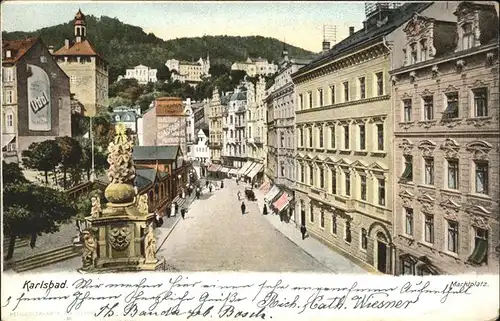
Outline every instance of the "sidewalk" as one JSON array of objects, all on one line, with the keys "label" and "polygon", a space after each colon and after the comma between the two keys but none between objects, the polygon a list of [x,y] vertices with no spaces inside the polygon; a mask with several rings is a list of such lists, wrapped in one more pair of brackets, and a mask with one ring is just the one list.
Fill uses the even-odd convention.
[{"label": "sidewalk", "polygon": [[[272,214],[271,209],[269,214],[265,216],[272,225],[292,242],[302,249],[311,256],[320,262],[334,273],[343,274],[365,274],[370,272],[357,265],[312,237],[309,237],[303,240],[300,232],[292,222],[286,223],[281,221],[279,215]],[[257,200],[259,211],[262,211],[264,203],[264,193],[259,189],[254,189]]]}]

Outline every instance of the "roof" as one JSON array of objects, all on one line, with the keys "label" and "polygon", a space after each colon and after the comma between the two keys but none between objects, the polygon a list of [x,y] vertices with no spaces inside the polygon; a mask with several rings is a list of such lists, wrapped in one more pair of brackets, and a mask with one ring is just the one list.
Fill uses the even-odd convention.
[{"label": "roof", "polygon": [[[39,41],[39,38],[35,37],[33,38],[29,38],[21,40],[2,40],[2,63],[15,63],[27,53],[33,46],[33,45]],[[11,50],[11,57],[9,58],[6,57],[6,51]]]},{"label": "roof", "polygon": [[179,145],[173,146],[135,146],[133,149],[133,160],[175,160],[179,152]]},{"label": "roof", "polygon": [[401,25],[409,20],[415,12],[420,12],[432,5],[432,2],[427,2],[425,3],[407,3],[395,10],[394,11],[386,24],[379,27],[373,26],[368,30],[362,29],[335,45],[327,52],[314,60],[309,64],[303,67],[291,76],[293,77],[297,77],[331,60],[340,58],[367,45],[381,41],[383,37],[394,30]]},{"label": "roof", "polygon": [[71,44],[70,44],[69,48],[66,48],[66,46],[64,46],[53,53],[53,55],[58,56],[100,56],[95,49],[91,43],[87,40],[83,40],[82,42],[75,42]]},{"label": "roof", "polygon": [[247,93],[245,90],[244,92],[240,91],[241,92],[236,92],[231,95],[230,100],[230,101],[245,100],[247,99]]},{"label": "roof", "polygon": [[203,128],[201,129],[207,138],[208,136],[209,138],[209,129],[207,128]]},{"label": "roof", "polygon": [[232,96],[228,94],[228,95],[223,96],[220,100],[221,105],[226,105],[229,101],[231,97]]}]

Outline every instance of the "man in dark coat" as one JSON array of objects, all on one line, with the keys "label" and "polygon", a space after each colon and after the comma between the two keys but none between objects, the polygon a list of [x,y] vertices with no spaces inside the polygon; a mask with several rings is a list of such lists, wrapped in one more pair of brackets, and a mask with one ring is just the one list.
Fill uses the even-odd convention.
[{"label": "man in dark coat", "polygon": [[182,219],[185,219],[185,213],[186,211],[184,207],[182,208],[181,209],[181,215]]},{"label": "man in dark coat", "polygon": [[267,215],[268,213],[267,205],[265,204],[264,203],[263,211],[263,215]]},{"label": "man in dark coat", "polygon": [[207,180],[205,184],[208,189],[208,187],[209,183],[208,180]]},{"label": "man in dark coat", "polygon": [[221,183],[221,190],[224,186],[224,184],[222,180]]},{"label": "man in dark coat", "polygon": [[244,202],[242,202],[241,207],[242,215],[244,215],[246,211],[246,206]]},{"label": "man in dark coat", "polygon": [[301,225],[300,231],[301,231],[302,236],[302,240],[304,240],[306,235],[307,230],[306,229],[305,225]]},{"label": "man in dark coat", "polygon": [[210,184],[208,188],[209,188],[209,192],[211,193],[212,191],[212,184]]},{"label": "man in dark coat", "polygon": [[178,214],[179,206],[177,202],[175,204],[175,214],[177,215]]}]

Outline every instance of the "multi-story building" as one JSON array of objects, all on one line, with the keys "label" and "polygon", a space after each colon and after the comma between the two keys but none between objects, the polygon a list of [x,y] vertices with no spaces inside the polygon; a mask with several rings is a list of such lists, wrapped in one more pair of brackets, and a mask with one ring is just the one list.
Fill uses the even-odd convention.
[{"label": "multi-story building", "polygon": [[224,95],[221,99],[218,90],[216,86],[213,91],[212,98],[210,103],[209,126],[209,140],[210,156],[211,162],[217,164],[221,164],[222,160],[221,156],[222,144],[222,137],[223,133],[222,124],[223,100],[225,100]]},{"label": "multi-story building", "polygon": [[144,146],[180,146],[182,155],[187,158],[186,151],[187,151],[186,122],[183,103],[181,98],[175,97],[159,97],[154,101],[154,106],[145,112],[143,116],[143,128]]},{"label": "multi-story building", "polygon": [[75,99],[79,101],[83,106],[83,113],[87,116],[93,116],[105,107],[106,102],[108,99],[108,64],[101,55],[99,55],[92,44],[87,38],[85,15],[79,10],[76,14],[74,20],[74,41],[66,39],[63,47],[52,53],[61,69],[70,77],[70,89]]},{"label": "multi-story building", "polygon": [[141,110],[139,106],[133,107],[124,106],[114,107],[112,112],[110,113],[111,117],[111,121],[115,124],[121,123],[127,128],[132,130],[136,144],[141,146],[144,144],[143,135],[143,121],[141,113]]},{"label": "multi-story building", "polygon": [[[295,124],[294,85],[290,76],[312,60],[289,59],[287,48],[284,48],[282,55],[283,59],[280,64],[280,68],[276,74],[274,84],[270,87],[266,98],[267,108],[267,122],[268,126],[267,131],[267,143],[268,149],[266,165],[266,174],[270,181],[286,192],[289,196],[293,196],[294,192],[293,187],[295,180],[295,139],[294,126]],[[292,215],[291,220],[295,219]]]},{"label": "multi-story building", "polygon": [[393,109],[395,133],[394,159],[395,179],[393,183],[395,199],[394,218],[394,241],[396,248],[396,273],[413,275],[466,273],[473,271],[481,273],[498,273],[499,265],[499,107],[498,42],[498,13],[491,1],[473,2],[437,2],[400,27],[389,41],[394,43],[392,55]]},{"label": "multi-story building", "polygon": [[336,45],[330,50],[292,75],[296,88],[296,113],[297,169],[295,187],[296,213],[300,213],[300,218],[295,220],[306,227],[310,234],[367,268],[385,273],[392,273],[393,266],[392,217],[392,128],[393,124],[390,99],[388,46],[385,37],[412,17],[413,13],[420,11],[431,4],[409,3],[395,9],[384,6],[368,14],[364,27]]},{"label": "multi-story building", "polygon": [[207,174],[207,166],[210,162],[210,149],[208,145],[208,137],[209,133],[207,129],[200,129],[197,134],[197,140],[196,144],[192,146],[193,168],[196,172],[199,177],[205,177]]},{"label": "multi-story building", "polygon": [[48,49],[39,38],[30,38],[28,39],[2,42],[2,135],[2,149],[3,159],[8,162],[20,162],[22,151],[27,150],[31,143],[40,142],[62,136],[71,136],[71,112],[69,79],[53,59]]},{"label": "multi-story building", "polygon": [[223,141],[222,156],[224,167],[222,168],[222,172],[235,176],[236,176],[237,170],[246,162],[245,131],[246,121],[245,116],[247,105],[247,91],[245,87],[241,86],[231,93],[228,93],[229,99],[227,104],[223,110]]},{"label": "multi-story building", "polygon": [[126,69],[126,73],[125,76],[120,76],[118,77],[118,81],[122,79],[137,79],[139,84],[146,84],[150,82],[154,83],[158,81],[157,78],[157,69],[153,69],[147,66],[141,64],[130,69]]},{"label": "multi-story building", "polygon": [[191,146],[195,143],[196,137],[195,138],[194,118],[194,114],[192,106],[191,99],[189,98],[183,102],[186,125],[186,132],[187,150],[188,159],[189,158],[191,159],[192,155],[191,150]]},{"label": "multi-story building", "polygon": [[210,68],[210,59],[208,55],[206,59],[200,58],[197,62],[180,61],[175,59],[171,59],[167,60],[166,65],[172,73],[170,78],[174,81],[177,80],[184,83],[185,82],[195,85],[200,82],[201,82],[203,77],[208,77]]},{"label": "multi-story building", "polygon": [[266,76],[268,75],[272,75],[278,70],[278,66],[273,62],[269,63],[269,61],[260,57],[256,58],[247,58],[247,60],[233,63],[230,70],[241,70],[246,72],[248,76],[254,77],[260,75]]}]

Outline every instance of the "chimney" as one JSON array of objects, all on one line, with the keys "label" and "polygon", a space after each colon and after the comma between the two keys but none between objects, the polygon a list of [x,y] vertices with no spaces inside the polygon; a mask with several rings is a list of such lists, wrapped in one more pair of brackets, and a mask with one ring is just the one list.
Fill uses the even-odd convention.
[{"label": "chimney", "polygon": [[69,49],[70,45],[70,40],[69,39],[65,39],[65,49]]},{"label": "chimney", "polygon": [[352,36],[353,35],[355,31],[354,26],[350,26],[349,29],[349,36]]},{"label": "chimney", "polygon": [[48,47],[48,50],[50,54],[53,54],[54,52],[54,45],[53,47],[52,45]]},{"label": "chimney", "polygon": [[322,46],[322,53],[326,53],[327,52],[330,50],[330,42],[327,41],[323,41]]}]

